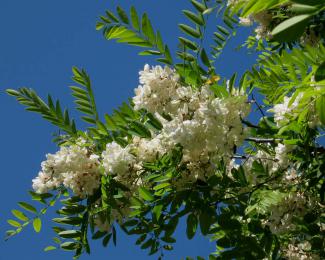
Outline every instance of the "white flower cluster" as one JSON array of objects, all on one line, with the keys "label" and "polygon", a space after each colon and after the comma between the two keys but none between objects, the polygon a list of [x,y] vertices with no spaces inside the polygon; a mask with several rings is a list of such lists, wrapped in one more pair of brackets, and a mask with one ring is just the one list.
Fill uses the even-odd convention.
[{"label": "white flower cluster", "polygon": [[256,21],[259,25],[255,30],[256,35],[256,39],[271,37],[271,33],[269,29],[269,26],[272,20],[272,14],[271,14],[267,11],[263,11],[252,15],[254,21]]},{"label": "white flower cluster", "polygon": [[[257,28],[255,29],[256,37],[258,40],[262,38],[271,37],[271,34],[269,28],[270,24],[272,21],[272,14],[266,10],[258,13],[255,13],[247,17],[239,17],[239,23],[243,26],[252,26],[255,22],[259,24]],[[234,7],[239,3],[244,2],[247,0],[228,0],[227,5],[228,6]]]},{"label": "white flower cluster", "polygon": [[292,217],[303,217],[306,213],[314,204],[305,194],[301,193],[291,193],[285,197],[278,205],[273,206],[270,210],[271,214],[264,224],[268,225],[272,233],[276,234],[280,234],[286,232],[295,228],[295,226],[292,222]]},{"label": "white flower cluster", "polygon": [[[143,84],[149,93],[156,92],[156,86],[164,86],[159,90],[160,95],[155,98],[155,105],[152,107],[151,97],[147,96],[143,99],[142,92],[136,91],[136,96],[133,98],[134,104],[141,98],[143,102],[141,107],[155,114],[163,124],[163,128],[160,134],[156,136],[149,142],[145,142],[147,148],[141,147],[143,150],[160,152],[161,153],[168,151],[178,143],[183,147],[183,161],[188,164],[196,178],[203,178],[202,164],[209,168],[209,162],[212,163],[222,159],[229,161],[229,159],[233,153],[234,146],[240,146],[245,137],[245,130],[242,124],[241,119],[247,116],[250,110],[250,106],[247,102],[247,97],[239,94],[222,99],[216,98],[208,86],[202,86],[198,91],[190,87],[181,86],[177,81],[178,77],[174,72],[167,68],[163,69],[159,66],[150,69],[146,65],[144,71],[140,73]],[[171,116],[172,120],[168,121],[159,115],[163,113]],[[168,70],[168,77],[164,76]],[[161,76],[156,72],[162,72]]]},{"label": "white flower cluster", "polygon": [[307,241],[304,242],[300,243],[297,245],[293,244],[289,244],[285,250],[284,249],[285,256],[287,259],[292,260],[319,260],[320,258],[319,256],[310,252],[307,252],[311,250],[311,244]]},{"label": "white flower cluster", "polygon": [[141,184],[138,175],[140,169],[137,164],[138,160],[131,152],[131,146],[129,145],[123,148],[115,142],[106,144],[106,150],[102,154],[102,161],[104,169],[106,174],[111,174],[115,176],[115,179],[121,182],[125,185],[131,188],[135,188],[137,184]]},{"label": "white flower cluster", "polygon": [[72,190],[75,195],[82,197],[93,194],[93,192],[100,186],[100,175],[98,167],[99,165],[99,156],[92,154],[90,154],[87,148],[77,144],[66,147],[61,147],[57,153],[53,154],[47,154],[47,160],[41,163],[42,170],[36,178],[32,181],[34,190],[39,193],[45,193],[52,189],[58,188],[62,185]]},{"label": "white flower cluster", "polygon": [[[278,127],[284,126],[290,122],[290,118],[298,116],[300,111],[299,110],[299,104],[301,101],[303,97],[303,92],[300,92],[296,97],[292,103],[290,104],[292,97],[289,97],[285,96],[283,102],[284,103],[276,104],[275,104],[273,108],[268,111],[274,113],[274,120],[276,123]],[[310,106],[309,111],[308,119],[308,123],[309,127],[314,128],[318,125],[319,125],[319,119],[314,111],[314,106]],[[311,105],[313,104],[308,104]]]},{"label": "white flower cluster", "polygon": [[[257,175],[252,170],[254,161],[261,163],[266,170],[271,174],[277,171],[281,171],[286,170],[284,174],[285,174],[284,179],[289,180],[294,179],[298,176],[292,167],[291,167],[289,159],[289,153],[294,149],[294,145],[287,145],[279,143],[274,149],[274,154],[270,154],[263,150],[258,150],[256,154],[249,156],[249,158],[244,161],[242,165],[245,171],[246,178],[250,184],[255,185],[257,184]],[[233,159],[228,166],[228,174],[231,178],[231,170],[236,167],[236,169],[241,165],[237,164]]]},{"label": "white flower cluster", "polygon": [[[163,68],[159,66],[150,68],[147,64],[140,73],[140,85],[135,91],[133,99],[135,110],[144,109],[154,114],[161,122],[164,128],[158,133],[152,132],[152,140],[134,137],[132,143],[124,148],[115,143],[108,144],[102,155],[105,172],[116,174],[117,178],[129,184],[141,183],[141,166],[143,162],[149,162],[171,150],[179,143],[183,149],[183,162],[187,164],[188,172],[181,179],[191,182],[199,178],[203,179],[213,172],[212,164],[222,159],[226,161],[230,160],[235,146],[240,146],[246,135],[241,119],[247,116],[250,110],[250,106],[247,101],[247,97],[237,91],[225,99],[217,98],[207,85],[195,90],[189,86],[183,86],[179,83],[178,76],[174,71],[167,67]],[[172,119],[166,120],[163,115],[167,115]]]},{"label": "white flower cluster", "polygon": [[130,151],[129,147],[122,148],[120,145],[115,142],[114,142],[106,144],[106,149],[102,154],[103,161],[103,165],[107,172],[114,174],[124,175],[128,173],[130,166],[134,164],[135,158],[131,153],[130,155]]},{"label": "white flower cluster", "polygon": [[165,106],[166,104],[175,93],[175,86],[178,80],[178,76],[168,67],[162,68],[161,66],[157,66],[152,69],[150,69],[149,65],[145,65],[144,70],[139,72],[140,76],[139,80],[141,85],[137,88],[135,90],[136,95],[133,99],[135,111],[144,108],[151,112],[158,111],[165,112],[166,107]]}]

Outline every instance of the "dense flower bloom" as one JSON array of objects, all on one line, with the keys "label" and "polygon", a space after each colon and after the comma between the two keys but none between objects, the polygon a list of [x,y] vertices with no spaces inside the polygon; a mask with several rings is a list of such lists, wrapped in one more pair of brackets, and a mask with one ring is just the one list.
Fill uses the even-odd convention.
[{"label": "dense flower bloom", "polygon": [[310,252],[308,252],[311,248],[311,244],[307,241],[303,242],[296,245],[294,244],[289,244],[285,250],[284,248],[285,257],[286,255],[287,259],[294,260],[317,260],[321,258],[317,255]]},{"label": "dense flower bloom", "polygon": [[176,73],[168,67],[162,68],[161,66],[157,66],[151,69],[150,69],[149,65],[145,65],[144,70],[140,72],[140,86],[134,90],[136,95],[133,99],[134,107],[137,110],[143,108],[150,112],[154,112],[161,109],[163,113],[166,102],[170,101],[170,97],[175,93],[178,77]]},{"label": "dense flower bloom", "polygon": [[273,108],[268,111],[274,113],[274,121],[276,122],[277,126],[281,127],[289,123],[291,118],[297,117],[301,111],[302,109],[306,109],[310,110],[307,112],[309,112],[306,116],[307,121],[310,128],[314,128],[318,126],[320,124],[319,119],[317,115],[314,111],[315,110],[313,102],[308,104],[308,108],[304,107],[303,108],[299,107],[299,105],[305,93],[301,92],[295,97],[295,98],[292,103],[292,96],[290,97],[285,96],[283,100],[283,103],[275,104]]},{"label": "dense flower bloom", "polygon": [[[136,95],[133,99],[136,110],[143,108],[157,116],[163,125],[161,132],[150,140],[138,138],[134,138],[132,146],[139,161],[152,161],[157,155],[161,155],[169,151],[179,143],[183,149],[183,162],[186,163],[191,176],[184,174],[184,180],[195,179],[199,178],[204,179],[213,172],[211,165],[221,159],[228,161],[230,160],[235,146],[240,146],[246,135],[246,131],[242,124],[241,120],[247,116],[250,110],[250,106],[247,101],[247,97],[239,91],[234,90],[228,97],[222,98],[216,98],[213,92],[207,84],[198,89],[194,89],[189,86],[183,86],[179,83],[177,74],[172,70],[167,67],[163,68],[159,66],[151,68],[146,65],[144,69],[140,74],[140,83],[143,85],[136,89]],[[167,120],[162,117],[161,114],[167,114],[171,116],[171,120]]]},{"label": "dense flower bloom", "polygon": [[310,210],[315,203],[303,193],[290,193],[289,195],[285,196],[281,202],[270,209],[271,214],[265,224],[268,225],[272,233],[277,234],[281,234],[290,230],[293,230],[295,227],[292,220],[293,217],[300,217],[304,216],[309,208]]},{"label": "dense flower bloom", "polygon": [[123,175],[127,173],[134,163],[135,162],[135,158],[130,152],[130,150],[128,146],[124,148],[115,142],[111,142],[113,143],[109,143],[106,145],[106,149],[107,150],[103,151],[102,156],[103,160],[102,161],[104,168],[107,174],[108,173],[118,175]]},{"label": "dense flower bloom", "polygon": [[273,106],[275,107],[271,110],[269,110],[274,112],[274,119],[278,126],[282,126],[289,122],[289,116],[292,116],[292,112],[296,109],[299,104],[299,102],[302,97],[301,93],[300,95],[297,96],[294,101],[291,105],[289,105],[291,98],[292,97],[284,97],[284,99],[283,103],[277,104]]},{"label": "dense flower bloom", "polygon": [[76,196],[84,197],[88,195],[92,195],[95,190],[100,186],[100,175],[98,167],[99,165],[99,156],[89,153],[88,149],[77,144],[66,147],[61,147],[57,153],[53,154],[47,154],[47,160],[41,163],[42,170],[39,174],[33,181],[33,189],[39,193],[44,193],[63,185],[67,188],[70,188]]}]

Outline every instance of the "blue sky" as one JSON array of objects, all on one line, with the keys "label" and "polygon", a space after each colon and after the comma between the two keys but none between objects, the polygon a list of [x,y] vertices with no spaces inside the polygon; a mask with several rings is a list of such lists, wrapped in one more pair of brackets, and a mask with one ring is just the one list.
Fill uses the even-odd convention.
[{"label": "blue sky", "polygon": [[[189,1],[160,0],[114,1],[59,0],[55,1],[41,0],[1,0],[0,17],[1,40],[0,45],[0,111],[1,121],[0,136],[2,136],[1,163],[2,187],[0,191],[1,204],[0,227],[0,234],[4,234],[9,227],[5,220],[11,217],[11,210],[17,208],[17,201],[28,201],[27,191],[31,188],[31,180],[39,171],[41,161],[45,160],[45,153],[54,153],[57,149],[51,142],[52,134],[56,129],[35,114],[25,112],[22,106],[18,105],[15,100],[4,93],[5,88],[31,87],[44,97],[50,93],[72,111],[73,101],[68,86],[72,85],[71,76],[71,66],[86,68],[92,80],[99,110],[102,114],[110,111],[133,95],[133,90],[138,84],[138,71],[142,69],[145,63],[155,64],[152,58],[137,56],[137,48],[106,41],[95,29],[96,18],[107,9],[114,9],[118,3],[126,9],[132,5],[136,5],[138,12],[147,11],[155,28],[159,28],[165,40],[174,51],[177,45],[177,38],[180,34],[176,24],[184,21],[180,10],[190,7]],[[30,227],[16,237],[6,242],[0,240],[0,260],[32,259],[34,260],[71,259],[71,255],[65,252],[55,251],[44,253],[43,248],[50,244],[54,234],[50,229],[50,214],[43,222],[43,231],[39,234],[35,234]],[[91,242],[93,254],[80,258],[85,260],[118,259],[156,259],[156,257],[148,257],[145,252],[134,245],[136,237],[126,237],[123,233],[118,233],[118,247],[102,248],[100,242]],[[167,255],[166,259],[179,259],[186,256],[208,255],[214,248],[214,244],[208,242],[208,239],[198,236],[190,242],[186,239],[184,222],[178,228],[176,237],[178,241],[173,252]],[[245,32],[240,30],[239,36],[227,50],[215,66],[221,75],[230,75],[234,72],[241,72],[254,62],[255,59],[233,49],[244,40]],[[71,112],[74,117],[78,117],[77,112]],[[78,119],[79,126],[84,126]]]}]

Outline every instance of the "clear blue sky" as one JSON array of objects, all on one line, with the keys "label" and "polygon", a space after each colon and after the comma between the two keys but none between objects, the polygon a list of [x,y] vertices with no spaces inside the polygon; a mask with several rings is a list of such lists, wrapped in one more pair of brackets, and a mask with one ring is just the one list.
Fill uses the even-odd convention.
[{"label": "clear blue sky", "polygon": [[[152,59],[137,56],[137,49],[107,41],[95,29],[96,18],[108,8],[113,10],[118,3],[127,9],[134,4],[139,11],[147,11],[155,28],[159,28],[166,42],[175,50],[179,33],[177,23],[184,21],[180,10],[190,7],[188,1],[162,0],[112,1],[59,0],[55,1],[43,0],[1,0],[0,15],[0,108],[1,126],[0,130],[1,142],[1,166],[2,186],[0,190],[1,207],[0,224],[0,233],[3,237],[9,226],[5,221],[11,217],[11,209],[17,208],[17,201],[28,201],[27,190],[31,189],[31,180],[38,172],[47,152],[54,153],[57,149],[51,142],[51,134],[55,129],[37,115],[25,112],[22,106],[18,105],[15,100],[4,93],[5,88],[32,87],[44,98],[48,92],[59,98],[63,104],[72,110],[73,104],[68,86],[72,85],[71,76],[71,66],[77,66],[85,68],[91,77],[97,98],[97,103],[101,113],[109,112],[133,95],[133,90],[138,84],[138,72],[145,63],[155,64]],[[50,244],[54,233],[50,228],[50,214],[43,222],[43,231],[39,234],[35,234],[30,227],[17,236],[6,242],[0,240],[0,260],[34,259],[32,260],[71,259],[71,254],[61,251],[43,252],[43,248]],[[156,259],[156,257],[147,257],[146,252],[133,245],[137,237],[126,237],[123,233],[118,233],[118,247],[102,248],[101,243],[96,241],[91,242],[93,254],[80,258],[85,260],[118,259]],[[167,255],[166,259],[179,259],[186,256],[207,256],[214,248],[214,244],[209,244],[208,239],[198,236],[190,242],[186,239],[184,222],[177,231],[177,243],[173,252]],[[225,53],[216,67],[221,75],[229,75],[233,72],[241,72],[252,64],[255,59],[233,49],[239,44],[234,43]],[[243,32],[235,42],[243,41]],[[85,127],[78,119],[79,126]],[[77,113],[71,112],[77,118]]]}]

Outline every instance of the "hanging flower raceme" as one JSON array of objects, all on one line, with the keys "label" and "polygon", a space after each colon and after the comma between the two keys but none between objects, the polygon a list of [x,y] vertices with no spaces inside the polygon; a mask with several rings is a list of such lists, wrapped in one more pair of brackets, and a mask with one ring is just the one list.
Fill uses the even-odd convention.
[{"label": "hanging flower raceme", "polygon": [[57,153],[53,154],[47,154],[47,160],[41,163],[42,170],[39,174],[33,181],[33,189],[39,193],[45,193],[62,185],[72,190],[74,194],[81,197],[85,197],[93,194],[95,190],[99,187],[100,183],[99,160],[98,156],[89,152],[88,148],[82,145],[82,141],[74,145],[61,147]]},{"label": "hanging flower raceme", "polygon": [[[213,173],[213,168],[207,165],[215,163],[219,160],[229,161],[233,155],[234,147],[241,145],[246,135],[246,131],[242,124],[241,120],[247,116],[250,110],[250,106],[247,101],[247,97],[243,94],[237,93],[224,98],[217,98],[209,86],[205,85],[198,89],[194,89],[189,86],[183,86],[178,82],[179,77],[174,71],[167,67],[163,68],[159,66],[151,68],[147,65],[140,73],[140,85],[135,91],[136,96],[132,99],[135,104],[135,109],[145,109],[150,112],[155,114],[161,121],[163,128],[159,134],[154,136],[151,141],[138,140],[132,145],[137,146],[138,156],[143,159],[150,159],[144,155],[144,151],[156,151],[148,153],[155,156],[155,152],[161,155],[171,150],[175,145],[180,144],[183,148],[183,160],[189,167],[192,177],[204,179]],[[210,169],[204,168],[197,167],[199,165],[204,165]],[[172,119],[164,119],[166,115]],[[196,167],[192,167],[194,163]]]}]

